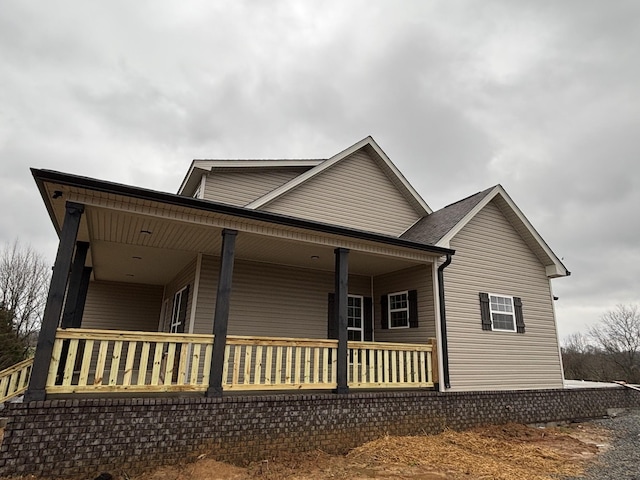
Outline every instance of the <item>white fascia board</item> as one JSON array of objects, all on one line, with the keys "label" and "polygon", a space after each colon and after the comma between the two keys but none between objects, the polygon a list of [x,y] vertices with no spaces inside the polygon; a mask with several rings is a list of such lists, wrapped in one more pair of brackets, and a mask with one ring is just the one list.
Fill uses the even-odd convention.
[{"label": "white fascia board", "polygon": [[436,246],[450,248],[450,242],[453,237],[458,234],[463,227],[479,212],[491,201],[497,196],[500,195],[522,224],[529,232],[540,247],[553,263],[545,266],[547,277],[554,277],[567,276],[568,272],[566,268],[542,238],[504,189],[501,185],[496,185],[491,192],[484,197],[461,221],[436,243]]},{"label": "white fascia board", "polygon": [[397,168],[375,142],[371,136],[369,136],[342,151],[318,165],[281,186],[247,205],[246,208],[255,209],[259,208],[265,205],[329,168],[367,145],[371,146],[379,158],[399,180],[406,190],[415,201],[419,208],[423,210],[423,215],[432,213],[432,211],[426,203],[407,181]]},{"label": "white fascia board", "polygon": [[371,146],[381,159],[398,179],[410,195],[424,212],[423,215],[434,213],[432,210],[424,200],[412,186],[400,171],[379,146],[372,137],[367,137]]},{"label": "white fascia board", "polygon": [[321,159],[302,159],[298,160],[294,159],[269,159],[267,160],[195,160],[195,162],[200,162],[206,165],[208,170],[215,168],[246,168],[265,167],[269,168],[276,167],[314,167],[325,161]]},{"label": "white fascia board", "polygon": [[193,160],[184,178],[183,179],[177,192],[178,195],[181,195],[183,190],[185,187],[193,172],[195,164],[195,160]]}]

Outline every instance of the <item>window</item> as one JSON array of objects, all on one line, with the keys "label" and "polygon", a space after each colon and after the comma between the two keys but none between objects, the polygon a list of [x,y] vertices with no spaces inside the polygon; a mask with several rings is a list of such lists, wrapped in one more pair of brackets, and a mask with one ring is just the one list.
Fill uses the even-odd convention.
[{"label": "window", "polygon": [[513,303],[512,297],[508,297],[496,295],[490,295],[490,309],[492,320],[492,330],[500,330],[515,331],[515,323]]},{"label": "window", "polygon": [[499,294],[480,293],[481,318],[483,330],[503,331],[510,332],[525,333],[525,327],[522,309],[522,302],[520,297],[515,297]]},{"label": "window", "polygon": [[409,328],[409,311],[408,292],[406,291],[394,293],[388,295],[389,328]]},{"label": "window", "polygon": [[363,341],[363,296],[348,295],[348,312],[347,316],[348,326],[347,330],[349,341]]}]

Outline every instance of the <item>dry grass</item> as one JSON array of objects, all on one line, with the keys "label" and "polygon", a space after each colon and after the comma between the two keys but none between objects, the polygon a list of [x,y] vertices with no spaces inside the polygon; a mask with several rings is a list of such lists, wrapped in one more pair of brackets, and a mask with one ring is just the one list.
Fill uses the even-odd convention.
[{"label": "dry grass", "polygon": [[489,426],[461,432],[446,431],[438,435],[422,436],[387,436],[365,444],[353,450],[346,456],[330,455],[319,451],[293,455],[284,455],[268,461],[256,462],[244,469],[207,458],[205,454],[194,463],[159,468],[139,476],[113,475],[115,479],[138,480],[240,480],[259,479],[270,480],[293,479],[303,480],[318,479],[411,479],[433,480],[442,479],[489,480],[555,480],[568,476],[580,476],[586,463],[599,452],[595,444],[607,443],[603,432],[588,424],[562,428],[539,429],[517,424],[499,426]]}]

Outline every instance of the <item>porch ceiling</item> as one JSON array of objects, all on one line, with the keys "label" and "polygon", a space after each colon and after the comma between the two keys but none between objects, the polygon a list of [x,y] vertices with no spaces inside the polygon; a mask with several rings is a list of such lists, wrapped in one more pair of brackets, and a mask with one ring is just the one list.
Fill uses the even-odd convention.
[{"label": "porch ceiling", "polygon": [[[91,242],[91,260],[96,280],[164,285],[200,253],[216,256],[220,254],[221,242],[221,229],[94,207],[88,207],[79,239]],[[330,271],[334,269],[334,247],[283,239],[239,231],[236,244],[236,259],[246,260]],[[386,256],[369,254],[353,251],[350,256],[349,269],[351,273],[372,276],[405,268],[418,264],[418,262]]]}]

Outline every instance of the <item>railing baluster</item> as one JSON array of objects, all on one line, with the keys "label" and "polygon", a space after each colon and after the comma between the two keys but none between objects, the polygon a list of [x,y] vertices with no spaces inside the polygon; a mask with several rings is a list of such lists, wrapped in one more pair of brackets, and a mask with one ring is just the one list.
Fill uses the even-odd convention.
[{"label": "railing baluster", "polygon": [[146,379],[147,375],[148,363],[150,352],[150,342],[144,341],[142,347],[139,368],[138,376],[137,385],[146,385]]},{"label": "railing baluster", "polygon": [[239,385],[240,360],[240,346],[234,346],[233,364],[232,381],[232,385],[235,386]]},{"label": "railing baluster", "polygon": [[320,365],[320,348],[314,346],[313,350],[314,354],[313,367],[313,383],[318,385],[319,381],[319,375],[321,370]]},{"label": "railing baluster", "polygon": [[273,367],[272,360],[273,346],[269,345],[266,348],[265,374],[265,385],[272,385],[272,378]]},{"label": "railing baluster", "polygon": [[285,383],[288,384],[292,384],[293,380],[291,375],[292,363],[292,347],[285,347],[286,349],[286,353],[285,376]]},{"label": "railing baluster", "polygon": [[117,383],[119,368],[121,354],[122,348],[122,341],[115,341],[114,344],[110,368],[109,385],[116,385]]},{"label": "railing baluster", "polygon": [[[212,346],[213,348],[212,342],[206,345],[205,350],[205,356],[203,366],[203,375],[202,384],[205,388],[209,386],[210,372],[210,368],[212,352]],[[228,356],[226,362],[228,366]]]},{"label": "railing baluster", "polygon": [[64,370],[63,374],[62,385],[66,386],[71,385],[72,381],[76,358],[78,346],[78,339],[73,339],[69,341],[69,346]]},{"label": "railing baluster", "polygon": [[192,345],[186,344],[179,344],[180,349],[178,357],[178,363],[177,376],[176,385],[185,385],[186,383],[189,353],[189,347]]},{"label": "railing baluster", "polygon": [[103,383],[104,370],[106,361],[107,351],[109,340],[102,340],[100,342],[96,367],[93,385],[102,385]]},{"label": "railing baluster", "polygon": [[173,382],[173,376],[175,369],[175,357],[176,343],[172,342],[168,344],[168,348],[164,359],[165,365],[163,379],[163,385],[171,385]]},{"label": "railing baluster", "polygon": [[127,386],[131,385],[136,349],[137,349],[137,341],[130,341],[127,345],[127,354],[125,362],[125,368],[122,382],[123,386]]},{"label": "railing baluster", "polygon": [[298,346],[293,347],[295,350],[295,364],[294,366],[295,370],[295,383],[296,385],[300,385],[301,363],[301,348]]},{"label": "railing baluster", "polygon": [[274,384],[278,384],[287,383],[282,378],[282,371],[283,351],[283,347],[278,345],[276,352],[276,361],[275,380]]},{"label": "railing baluster", "polygon": [[251,384],[251,378],[250,378],[252,358],[253,350],[253,346],[249,345],[245,345],[245,350],[244,368],[243,385],[247,385]]},{"label": "railing baluster", "polygon": [[93,354],[94,340],[86,340],[84,344],[84,349],[81,368],[78,383],[79,386],[87,386],[88,378],[92,355]]},{"label": "railing baluster", "polygon": [[54,342],[54,347],[52,352],[52,356],[48,374],[47,386],[51,385],[52,386],[56,384],[56,379],[59,366],[61,359],[62,346],[64,341],[61,339],[56,339]]},{"label": "railing baluster", "polygon": [[151,385],[158,386],[159,384],[162,362],[163,352],[164,346],[164,342],[156,342],[155,347],[152,369],[151,381]]},{"label": "railing baluster", "polygon": [[[189,385],[197,385],[198,374],[200,363],[200,358],[201,344],[194,344],[191,354],[191,367],[189,377]],[[223,375],[223,384],[226,380],[224,373],[228,366],[228,348],[225,348],[224,364]]]},{"label": "railing baluster", "polygon": [[[310,383],[311,360],[311,350],[309,346],[305,347],[305,351],[304,370],[303,383],[306,384]],[[299,349],[302,347],[298,347]]]},{"label": "railing baluster", "polygon": [[256,348],[255,360],[254,377],[254,384],[258,385],[262,383],[261,379],[262,371],[262,352],[263,348],[260,344]]},{"label": "railing baluster", "polygon": [[[229,365],[229,361],[231,349],[231,345],[227,344],[225,347],[223,359],[223,366],[222,385],[228,384]],[[204,368],[210,368],[206,364]],[[208,378],[206,383],[208,385]],[[203,384],[205,384],[204,381],[203,379]],[[209,364],[210,366],[210,359]]]},{"label": "railing baluster", "polygon": [[322,382],[324,383],[328,383],[329,381],[329,366],[330,368],[329,359],[329,348],[325,347],[324,346],[322,353]]}]

